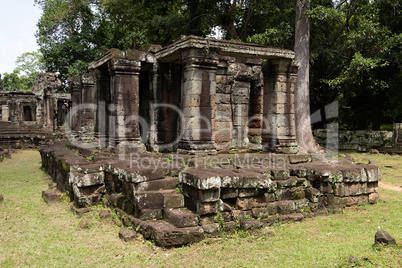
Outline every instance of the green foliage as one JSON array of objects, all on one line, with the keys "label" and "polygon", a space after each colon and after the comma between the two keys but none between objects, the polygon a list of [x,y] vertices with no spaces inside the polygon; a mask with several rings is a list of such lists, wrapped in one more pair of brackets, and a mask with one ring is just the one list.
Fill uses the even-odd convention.
[{"label": "green foliage", "polygon": [[2,88],[3,90],[14,91],[26,91],[30,90],[33,84],[33,81],[30,81],[27,77],[23,76],[21,76],[19,70],[15,70],[11,73],[4,73],[4,75],[2,81]]},{"label": "green foliage", "polygon": [[46,67],[45,66],[43,55],[38,51],[35,51],[31,52],[26,52],[17,57],[16,62],[17,67],[15,69],[24,73],[27,77],[31,77],[33,76],[35,78],[37,74],[41,72],[45,72]]},{"label": "green foliage", "polygon": [[96,152],[92,152],[91,155],[86,158],[88,162],[89,161],[94,161],[96,154]]},{"label": "green foliage", "polygon": [[44,57],[47,70],[56,72],[60,72],[60,78],[63,82],[70,76],[81,74],[87,72],[88,63],[109,49],[114,46],[113,35],[106,19],[99,4],[101,2],[94,0],[35,0],[35,3],[41,7],[43,14],[38,23],[38,30],[36,34],[38,44]]},{"label": "green foliage", "polygon": [[217,217],[217,219],[219,227],[219,231],[221,236],[226,236],[225,225],[224,219],[221,213],[222,212],[218,212]]},{"label": "green foliage", "polygon": [[13,71],[12,73],[4,73],[3,79],[1,85],[3,90],[16,91],[29,91],[32,87],[36,78],[36,76],[39,72],[43,72],[45,69],[43,57],[40,52],[26,52],[17,57],[16,63],[17,67]]},{"label": "green foliage", "polygon": [[172,154],[169,154],[166,160],[166,163],[172,163],[174,159]]},{"label": "green foliage", "polygon": [[233,158],[234,157],[230,156],[228,158],[228,163],[229,165],[233,165]]},{"label": "green foliage", "polygon": [[66,191],[61,197],[60,195],[60,200],[63,202],[70,202],[70,195],[69,191]]},{"label": "green foliage", "polygon": [[[120,49],[138,49],[147,44],[169,45],[181,36],[192,34],[205,37],[217,32],[225,39],[245,41],[265,45],[290,49],[294,48],[295,9],[296,1],[264,0],[231,1],[227,0],[174,0],[164,1],[139,0],[35,0],[36,4],[42,8],[43,14],[38,23],[37,40],[45,60],[46,70],[60,72],[60,78],[64,81],[69,77],[83,74],[87,71],[88,63],[98,57],[112,47]],[[339,100],[339,118],[340,126],[347,129],[379,129],[382,124],[402,121],[402,92],[399,86],[402,82],[402,15],[402,0],[381,0],[373,1],[361,0],[349,1],[311,0],[310,21],[310,90],[311,110],[324,109],[326,105],[336,100]],[[325,122],[315,124],[316,129],[326,127]],[[16,81],[16,73],[6,80]]]},{"label": "green foliage", "polygon": [[262,1],[261,11],[255,14],[256,20],[252,24],[253,29],[252,32],[247,39],[247,42],[270,46],[273,47],[279,47],[293,50],[294,46],[295,11],[295,1],[282,1],[273,0],[269,1]]},{"label": "green foliage", "polygon": [[252,220],[252,217],[249,215],[245,215],[244,219],[247,220]]},{"label": "green foliage", "polygon": [[[311,65],[311,77],[310,86],[312,111],[321,108],[335,100],[339,100],[339,120],[342,128],[351,129],[380,129],[381,124],[395,122],[402,119],[400,110],[402,93],[396,89],[401,81],[401,69],[402,65],[401,56],[402,37],[401,32],[402,20],[400,15],[401,11],[402,1],[390,1],[386,0],[372,1],[346,1],[336,6],[334,1],[322,1],[321,5],[315,5],[310,14],[312,20]],[[318,125],[318,127],[325,127],[325,125]]]}]

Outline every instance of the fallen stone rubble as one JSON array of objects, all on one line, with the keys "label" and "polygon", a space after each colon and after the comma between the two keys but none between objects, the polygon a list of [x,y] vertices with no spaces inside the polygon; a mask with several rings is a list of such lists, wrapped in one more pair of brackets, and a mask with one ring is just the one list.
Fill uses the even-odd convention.
[{"label": "fallen stone rubble", "polygon": [[[281,221],[299,221],[306,217],[330,213],[340,213],[345,207],[365,203],[375,204],[378,199],[378,182],[381,178],[381,171],[376,165],[353,164],[341,161],[336,165],[330,165],[311,155],[284,155],[262,154],[243,155],[235,161],[231,155],[217,155],[221,159],[227,159],[226,163],[215,166],[198,165],[199,161],[207,164],[208,156],[203,158],[186,155],[171,156],[148,153],[143,153],[135,160],[123,160],[108,153],[79,148],[60,142],[55,144],[41,146],[39,150],[42,158],[42,166],[52,178],[60,191],[68,191],[76,207],[89,207],[102,202],[117,212],[126,226],[131,226],[146,238],[155,241],[156,245],[166,247],[177,246],[200,241],[206,236],[214,236],[223,231],[232,231],[239,227],[245,230],[252,230]],[[280,159],[285,159],[283,167],[260,165],[264,162],[278,163]],[[160,160],[165,164],[157,166],[150,164]],[[251,161],[258,162],[251,168],[246,167]]]},{"label": "fallen stone rubble", "polygon": [[2,160],[6,158],[11,158],[11,151],[10,151],[7,149],[2,149],[0,146],[0,162],[4,161]]}]

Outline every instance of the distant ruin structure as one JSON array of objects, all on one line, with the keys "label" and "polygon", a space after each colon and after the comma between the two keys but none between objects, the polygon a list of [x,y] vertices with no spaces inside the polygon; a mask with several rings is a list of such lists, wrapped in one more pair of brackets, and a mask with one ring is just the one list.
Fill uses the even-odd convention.
[{"label": "distant ruin structure", "polygon": [[20,148],[38,145],[45,140],[49,139],[53,132],[60,128],[63,124],[69,111],[70,103],[70,93],[57,93],[56,90],[61,84],[55,73],[42,73],[37,76],[32,91],[4,91],[0,90],[0,147],[9,148]]}]

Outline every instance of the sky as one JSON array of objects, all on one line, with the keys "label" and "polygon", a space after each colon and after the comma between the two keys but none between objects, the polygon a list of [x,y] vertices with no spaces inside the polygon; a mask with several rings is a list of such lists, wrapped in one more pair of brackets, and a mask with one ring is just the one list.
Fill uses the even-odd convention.
[{"label": "sky", "polygon": [[34,6],[34,0],[0,0],[0,74],[9,73],[13,71],[16,66],[15,62],[18,56],[25,52],[30,52],[38,50],[39,47],[36,43],[35,33],[37,29],[36,25],[41,15],[42,11],[38,6]]}]

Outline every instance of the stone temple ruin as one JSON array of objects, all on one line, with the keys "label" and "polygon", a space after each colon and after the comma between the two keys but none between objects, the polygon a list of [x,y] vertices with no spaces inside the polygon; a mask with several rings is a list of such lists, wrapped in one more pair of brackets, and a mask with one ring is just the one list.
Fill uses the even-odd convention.
[{"label": "stone temple ruin", "polygon": [[27,148],[32,147],[48,140],[53,139],[54,132],[63,125],[69,110],[70,94],[66,93],[57,93],[56,90],[61,84],[54,73],[44,73],[38,75],[31,91],[4,91],[0,90],[0,147],[9,148]]},{"label": "stone temple ruin", "polygon": [[[253,45],[199,38],[192,36],[183,39],[168,47],[150,46],[141,51],[122,51],[112,49],[99,59],[90,64],[91,77],[72,78],[72,105],[89,104],[98,107],[97,111],[90,111],[90,107],[81,109],[72,115],[72,131],[82,140],[97,140],[97,146],[134,151],[144,151],[145,146],[151,151],[175,151],[193,154],[212,154],[234,148],[241,149],[260,149],[265,148],[276,152],[289,153],[298,153],[295,141],[294,110],[294,85],[296,77],[297,65],[293,62],[294,53],[290,51]],[[139,116],[142,120],[133,120],[132,116]]]},{"label": "stone temple ruin", "polygon": [[292,51],[256,45],[187,36],[167,47],[149,46],[141,50],[120,51],[114,48],[90,65],[90,75],[70,79],[72,108],[69,118],[68,142],[56,142],[40,147],[43,167],[55,181],[59,190],[68,191],[77,209],[101,203],[117,210],[125,225],[131,226],[160,246],[176,246],[198,241],[204,237],[239,228],[251,230],[280,221],[298,220],[330,212],[339,212],[346,207],[362,203],[375,203],[378,199],[378,182],[382,176],[377,166],[359,164],[355,165],[349,160],[334,158],[328,162],[316,155],[299,155],[295,138],[294,91],[297,69]]}]

